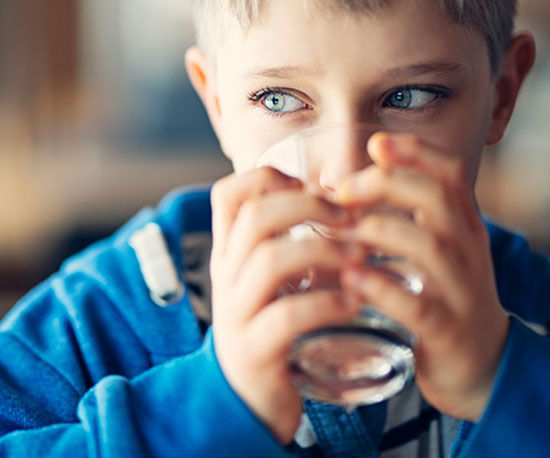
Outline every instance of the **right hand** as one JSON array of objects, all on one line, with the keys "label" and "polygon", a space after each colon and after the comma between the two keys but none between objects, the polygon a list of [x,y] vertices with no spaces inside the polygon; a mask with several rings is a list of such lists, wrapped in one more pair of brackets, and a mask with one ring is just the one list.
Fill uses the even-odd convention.
[{"label": "right hand", "polygon": [[277,297],[277,292],[287,278],[298,275],[310,266],[338,270],[351,261],[359,259],[360,254],[346,246],[321,237],[297,242],[283,235],[290,227],[308,220],[332,226],[348,222],[348,216],[345,210],[326,200],[306,193],[298,181],[266,166],[241,175],[229,175],[216,183],[212,192],[213,222],[213,246],[211,262],[211,272],[213,292],[213,329],[216,352],[222,369],[229,383],[281,443],[286,444],[291,441],[299,424],[302,408],[299,394],[291,381],[287,360],[293,340],[303,333],[338,322],[344,322],[356,315],[361,303],[354,299],[347,299],[339,292],[320,291]]}]

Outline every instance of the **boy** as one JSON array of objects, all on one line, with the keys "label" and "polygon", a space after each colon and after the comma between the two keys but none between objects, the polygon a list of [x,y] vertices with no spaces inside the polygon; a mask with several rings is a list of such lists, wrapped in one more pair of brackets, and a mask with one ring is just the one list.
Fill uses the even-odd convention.
[{"label": "boy", "polygon": [[[545,434],[550,396],[546,388],[550,342],[507,313],[541,324],[549,323],[549,262],[529,251],[525,241],[488,223],[490,241],[476,208],[473,187],[483,145],[500,140],[534,58],[534,45],[528,34],[511,35],[515,5],[510,1],[399,0],[391,1],[204,0],[196,4],[200,47],[188,50],[187,65],[192,82],[202,98],[225,154],[232,160],[237,173],[223,179],[213,187],[211,215],[208,189],[179,190],[166,198],[156,210],[145,209],[110,239],[101,242],[65,264],[61,271],[31,293],[2,323],[0,367],[0,452],[8,456],[448,456],[452,441],[454,456],[545,456],[550,443]],[[342,270],[344,286],[418,334],[416,386],[386,403],[363,407],[350,414],[340,408],[301,399],[290,382],[286,361],[291,341],[303,332],[353,317],[359,304],[342,302],[337,295],[313,293],[273,299],[283,279],[314,264]],[[310,197],[297,182],[269,168],[255,169],[257,155],[278,138],[307,126],[359,123],[372,125],[373,135],[369,143],[369,158],[348,156],[322,181],[323,197]],[[346,223],[348,206],[372,206],[382,202],[415,211],[415,225],[380,216],[364,218],[349,235],[355,246],[374,245],[413,259],[426,274],[426,289],[416,297],[373,272],[349,267],[349,251],[337,243],[319,239],[303,243],[272,236],[306,219],[326,224]],[[204,268],[208,256],[212,216],[212,314]],[[458,434],[453,428],[462,419]]]}]

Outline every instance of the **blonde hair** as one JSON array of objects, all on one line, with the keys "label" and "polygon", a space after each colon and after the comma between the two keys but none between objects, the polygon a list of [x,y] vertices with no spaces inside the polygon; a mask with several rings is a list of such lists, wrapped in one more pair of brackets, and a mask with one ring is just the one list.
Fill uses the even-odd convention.
[{"label": "blonde hair", "polygon": [[[517,0],[438,0],[446,10],[453,20],[482,34],[487,42],[491,66],[494,73],[498,71],[502,58],[511,42],[517,6]],[[261,13],[264,0],[193,0],[194,17],[198,44],[210,57],[214,51],[212,47],[221,44],[229,20],[236,18],[245,30],[257,21]],[[331,10],[338,10],[348,13],[365,13],[372,12],[387,5],[392,0],[306,0]]]}]

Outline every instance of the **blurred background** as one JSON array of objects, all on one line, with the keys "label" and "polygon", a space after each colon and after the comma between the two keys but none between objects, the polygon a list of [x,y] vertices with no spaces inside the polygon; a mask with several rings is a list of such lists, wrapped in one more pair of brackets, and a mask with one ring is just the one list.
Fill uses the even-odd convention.
[{"label": "blurred background", "polygon": [[[0,0],[0,316],[27,290],[56,270],[64,258],[110,233],[142,207],[155,204],[170,189],[187,184],[212,181],[230,172],[229,163],[222,157],[206,117],[186,77],[183,60],[184,50],[193,40],[189,5],[183,0]],[[502,223],[526,234],[538,250],[550,253],[550,31],[550,2],[546,0],[521,0],[518,27],[530,29],[538,41],[538,58],[534,73],[529,78],[505,142],[486,153],[477,192],[485,213]]]}]

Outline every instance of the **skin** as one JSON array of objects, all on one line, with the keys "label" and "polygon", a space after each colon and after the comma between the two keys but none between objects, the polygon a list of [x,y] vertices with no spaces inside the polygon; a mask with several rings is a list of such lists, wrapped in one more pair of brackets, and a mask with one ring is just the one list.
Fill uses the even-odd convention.
[{"label": "skin", "polygon": [[[516,34],[498,75],[492,75],[484,37],[455,24],[433,0],[397,0],[374,14],[308,13],[300,1],[268,1],[259,22],[245,32],[236,21],[230,24],[225,42],[216,52],[216,64],[211,66],[199,49],[191,48],[185,56],[189,75],[208,112],[225,154],[232,160],[236,173],[220,180],[213,188],[213,248],[211,271],[213,286],[213,331],[218,358],[229,383],[283,444],[293,438],[302,410],[299,396],[290,379],[286,363],[291,342],[301,333],[351,318],[365,299],[418,335],[416,380],[427,401],[449,415],[477,421],[487,403],[508,330],[508,319],[497,298],[488,238],[478,212],[473,189],[483,147],[500,141],[513,110],[518,92],[534,61],[534,44],[530,34]],[[256,158],[275,140],[306,127],[364,122],[372,129],[368,157],[352,149],[339,152],[343,160],[321,179],[319,194],[311,195],[299,182],[269,168],[255,169]],[[373,246],[409,258],[424,272],[427,287],[417,297],[378,273],[358,268],[362,248]],[[298,242],[277,235],[306,219],[341,228],[350,222],[349,210],[382,203],[413,211],[415,224],[389,215],[372,215],[345,229],[347,243],[320,238]],[[312,266],[340,271],[347,293],[315,292],[278,298],[276,292],[285,279]],[[285,99],[284,111],[273,117],[267,97],[250,102],[248,95],[264,88],[283,88],[276,97]],[[388,98],[403,85],[416,85],[413,104],[403,108],[388,104]]]}]

